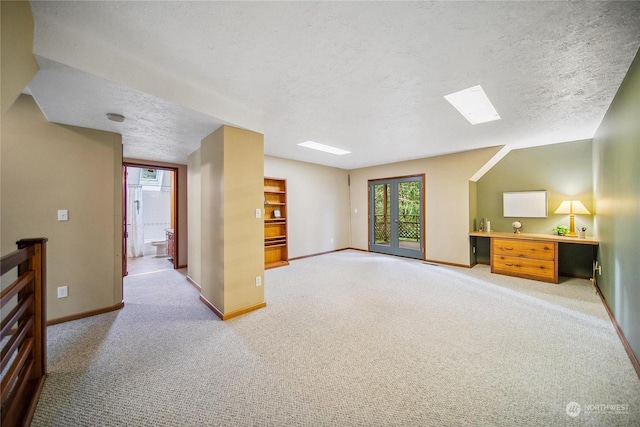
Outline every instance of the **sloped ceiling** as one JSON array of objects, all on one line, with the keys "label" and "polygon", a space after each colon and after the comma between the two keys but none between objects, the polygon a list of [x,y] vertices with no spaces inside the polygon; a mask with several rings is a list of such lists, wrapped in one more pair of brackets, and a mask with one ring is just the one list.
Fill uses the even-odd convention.
[{"label": "sloped ceiling", "polygon": [[[223,123],[264,133],[266,154],[349,169],[498,145],[516,148],[592,138],[640,46],[640,2],[94,2],[33,1],[32,6],[36,24],[34,50],[42,69],[28,87],[50,121],[121,132],[126,157],[183,163],[204,137]],[[503,119],[473,127],[442,96],[478,84],[482,86]],[[352,151],[340,157],[296,146],[307,139]],[[122,125],[106,121],[106,112],[122,113],[128,118]]]}]

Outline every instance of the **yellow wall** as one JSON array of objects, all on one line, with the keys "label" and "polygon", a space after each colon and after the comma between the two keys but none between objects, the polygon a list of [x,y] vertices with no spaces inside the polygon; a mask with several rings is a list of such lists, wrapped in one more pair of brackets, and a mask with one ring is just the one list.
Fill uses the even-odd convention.
[{"label": "yellow wall", "polygon": [[223,126],[202,141],[200,152],[201,202],[201,279],[202,295],[225,315],[232,312],[264,302],[264,286],[255,287],[255,279],[258,275],[264,283],[264,256],[263,252],[264,236],[263,218],[255,218],[255,210],[263,208],[263,135],[227,126]]},{"label": "yellow wall", "polygon": [[1,80],[0,84],[1,90],[1,112],[5,113],[21,93],[38,70],[38,66],[33,55],[33,41],[34,21],[28,1],[1,1],[0,5],[1,17],[1,73]]},{"label": "yellow wall", "polygon": [[201,279],[200,283],[202,296],[212,303],[215,307],[224,313],[224,212],[223,208],[224,192],[223,186],[224,180],[224,128],[221,127],[202,140],[200,150],[201,162],[200,166],[201,188],[201,235],[195,237],[201,239]]},{"label": "yellow wall", "polygon": [[188,251],[189,255],[187,276],[198,284],[201,282],[201,221],[202,214],[201,209],[201,186],[200,165],[201,161],[200,148],[189,155],[187,169],[188,176],[187,180],[188,192],[187,210],[188,220]]},{"label": "yellow wall", "polygon": [[[15,241],[26,237],[45,237],[49,239],[47,253],[48,257],[47,316],[49,320],[85,312],[113,307],[122,301],[121,269],[122,255],[121,227],[122,203],[121,174],[121,136],[113,133],[70,126],[57,125],[47,121],[32,98],[22,94],[2,118],[1,201],[1,253],[5,254],[15,249]],[[57,299],[56,287],[63,285],[69,286],[69,297]],[[57,222],[58,209],[69,209],[69,221]]]},{"label": "yellow wall", "polygon": [[288,256],[292,258],[346,248],[350,246],[349,220],[349,198],[348,171],[341,169],[273,157],[265,156],[264,160],[265,176],[286,179],[287,183]]},{"label": "yellow wall", "polygon": [[187,165],[152,161],[138,159],[124,158],[124,162],[139,163],[152,166],[173,168],[177,168],[178,196],[178,228],[179,232],[178,239],[178,263],[180,267],[186,267],[188,260],[188,202],[187,183],[188,179],[187,174]]},{"label": "yellow wall", "polygon": [[351,171],[351,241],[354,248],[368,250],[368,180],[419,174],[426,174],[426,259],[436,261],[464,265],[470,264],[468,231],[469,232],[470,197],[469,179],[499,151],[500,146],[478,150],[359,169]]}]

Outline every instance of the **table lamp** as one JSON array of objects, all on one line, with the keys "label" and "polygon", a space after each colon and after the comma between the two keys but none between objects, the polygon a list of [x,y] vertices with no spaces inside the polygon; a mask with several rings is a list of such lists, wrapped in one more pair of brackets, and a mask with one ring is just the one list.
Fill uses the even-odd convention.
[{"label": "table lamp", "polygon": [[565,236],[572,237],[576,237],[577,235],[575,231],[575,214],[591,214],[586,208],[580,201],[576,200],[569,201],[563,201],[560,206],[556,209],[555,214],[570,214],[570,222],[569,231]]}]

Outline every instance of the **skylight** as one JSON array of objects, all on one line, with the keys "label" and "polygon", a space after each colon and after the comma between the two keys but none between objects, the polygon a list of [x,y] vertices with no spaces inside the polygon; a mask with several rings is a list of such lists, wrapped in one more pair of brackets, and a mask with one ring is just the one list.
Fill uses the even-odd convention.
[{"label": "skylight", "polygon": [[478,85],[444,96],[444,98],[451,104],[473,125],[501,119],[500,117],[480,85]]},{"label": "skylight", "polygon": [[156,169],[144,168],[140,170],[140,176],[139,181],[142,186],[143,190],[148,191],[161,191],[162,184],[164,171]]},{"label": "skylight", "polygon": [[325,152],[332,153],[330,154],[341,155],[348,154],[351,152],[345,150],[334,147],[327,145],[311,141],[306,141],[297,145],[304,147]]}]

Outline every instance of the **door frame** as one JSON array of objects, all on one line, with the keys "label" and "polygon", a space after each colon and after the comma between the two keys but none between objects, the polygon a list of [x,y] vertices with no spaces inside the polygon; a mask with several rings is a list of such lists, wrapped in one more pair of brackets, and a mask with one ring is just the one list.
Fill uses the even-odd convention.
[{"label": "door frame", "polygon": [[[419,178],[421,185],[420,203],[421,213],[420,219],[421,223],[421,245],[422,261],[426,260],[426,193],[426,180],[424,172],[423,174],[418,174],[370,179],[367,182],[368,203],[367,206],[368,210],[367,223],[368,232],[367,236],[368,244],[368,251],[372,253],[371,246],[372,241],[371,236],[372,231],[371,226],[372,221],[371,219],[372,215],[371,208],[372,204],[371,183],[378,181],[386,181],[406,179],[415,178]],[[390,254],[394,256],[401,256],[403,255]]]},{"label": "door frame", "polygon": [[122,232],[123,252],[123,268],[122,273],[123,277],[127,275],[127,231],[126,227],[127,223],[127,182],[126,169],[129,167],[155,169],[169,171],[173,172],[172,179],[172,199],[171,214],[173,223],[175,255],[173,258],[173,269],[179,269],[179,208],[179,182],[178,167],[164,166],[160,166],[152,163],[123,161],[122,165],[123,187],[123,216],[122,220],[123,228]]}]

